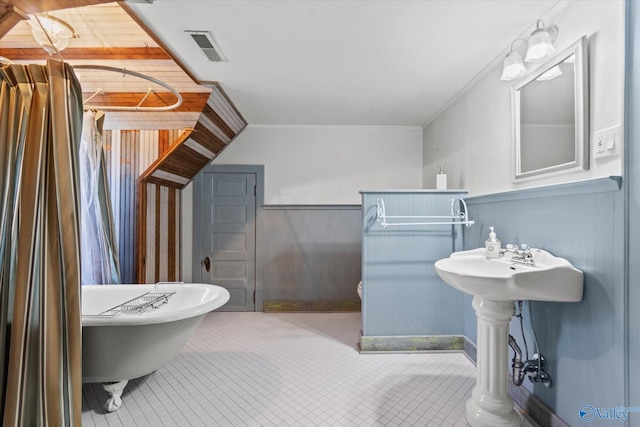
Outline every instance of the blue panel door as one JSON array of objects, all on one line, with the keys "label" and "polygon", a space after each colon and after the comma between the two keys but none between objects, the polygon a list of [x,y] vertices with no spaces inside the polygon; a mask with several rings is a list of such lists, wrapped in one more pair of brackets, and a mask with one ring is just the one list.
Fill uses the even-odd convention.
[{"label": "blue panel door", "polygon": [[255,193],[256,175],[252,173],[211,173],[204,173],[202,191],[202,220],[200,236],[195,237],[201,239],[201,259],[200,278],[202,282],[223,286],[231,293],[230,301],[220,309],[228,311],[254,311],[255,304],[256,253],[255,249],[256,233],[256,197]]}]

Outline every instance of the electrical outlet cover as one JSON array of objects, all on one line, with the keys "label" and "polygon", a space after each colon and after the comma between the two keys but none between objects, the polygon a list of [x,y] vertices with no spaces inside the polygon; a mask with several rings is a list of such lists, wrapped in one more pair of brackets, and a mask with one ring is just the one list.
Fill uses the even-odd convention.
[{"label": "electrical outlet cover", "polygon": [[620,134],[620,125],[594,132],[593,137],[593,158],[598,159],[613,156],[620,154],[621,139]]}]

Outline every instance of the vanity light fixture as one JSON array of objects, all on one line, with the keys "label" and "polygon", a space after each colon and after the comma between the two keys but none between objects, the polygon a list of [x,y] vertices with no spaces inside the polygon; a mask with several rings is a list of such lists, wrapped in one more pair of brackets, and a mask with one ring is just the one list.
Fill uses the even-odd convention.
[{"label": "vanity light fixture", "polygon": [[533,32],[529,39],[527,53],[525,59],[526,62],[536,62],[548,57],[554,53],[555,49],[552,43],[557,36],[558,31],[556,26],[552,26],[547,28],[542,20],[538,20],[536,24],[537,28]]},{"label": "vanity light fixture", "polygon": [[520,39],[516,39],[511,45],[510,51],[507,55],[504,61],[503,66],[503,70],[502,74],[501,79],[506,81],[513,80],[522,76],[526,73],[526,69],[524,65],[522,56],[518,50],[514,50],[514,44],[519,41],[526,42],[526,40]]},{"label": "vanity light fixture", "polygon": [[[531,36],[528,40],[520,39],[514,40],[511,45],[510,50],[505,59],[503,65],[503,71],[501,76],[501,80],[508,81],[516,79],[526,74],[526,70],[524,62],[537,62],[546,59],[554,53],[555,49],[552,43],[556,38],[558,34],[558,28],[554,25],[547,28],[542,20],[536,21],[536,29],[532,32]],[[521,51],[514,49],[514,44],[519,41],[527,43],[527,49],[525,58],[523,62]],[[551,75],[547,78],[540,78],[540,80],[551,79],[561,74],[560,70],[558,69],[559,74]]]},{"label": "vanity light fixture", "polygon": [[32,35],[44,50],[51,54],[64,50],[67,46],[70,38],[78,38],[73,27],[63,20],[49,14],[43,15],[33,14],[28,22],[31,27]]}]

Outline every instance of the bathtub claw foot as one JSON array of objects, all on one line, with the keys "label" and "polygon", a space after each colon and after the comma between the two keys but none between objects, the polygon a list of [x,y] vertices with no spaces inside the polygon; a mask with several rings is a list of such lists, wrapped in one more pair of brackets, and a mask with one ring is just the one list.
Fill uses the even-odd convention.
[{"label": "bathtub claw foot", "polygon": [[122,403],[121,396],[128,382],[128,380],[112,383],[103,383],[102,385],[103,389],[109,393],[109,398],[106,403],[104,408],[109,412],[113,412],[120,408]]}]

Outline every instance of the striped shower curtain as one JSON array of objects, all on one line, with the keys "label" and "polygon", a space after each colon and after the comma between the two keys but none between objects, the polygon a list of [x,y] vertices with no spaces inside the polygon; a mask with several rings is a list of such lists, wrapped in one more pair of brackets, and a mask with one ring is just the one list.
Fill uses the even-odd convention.
[{"label": "striped shower curtain", "polygon": [[70,66],[57,60],[49,60],[47,65],[7,65],[0,68],[0,346],[0,410],[3,426],[81,426],[81,330],[78,181],[77,174],[77,157],[82,121],[82,103],[80,86]]}]

